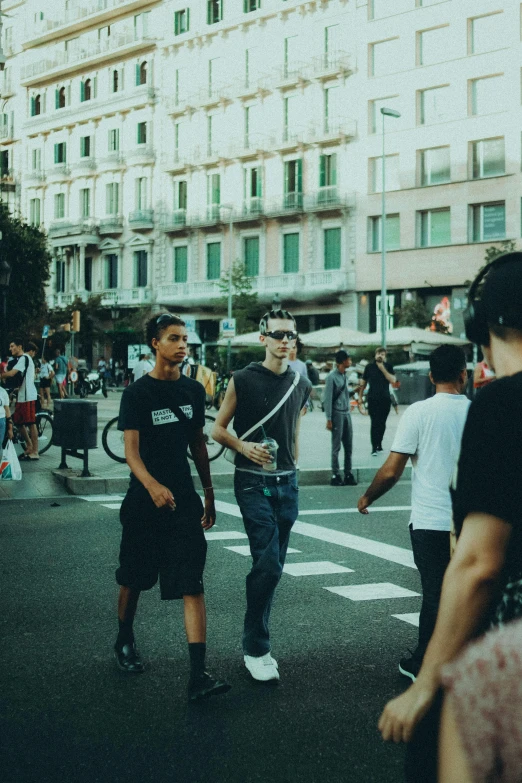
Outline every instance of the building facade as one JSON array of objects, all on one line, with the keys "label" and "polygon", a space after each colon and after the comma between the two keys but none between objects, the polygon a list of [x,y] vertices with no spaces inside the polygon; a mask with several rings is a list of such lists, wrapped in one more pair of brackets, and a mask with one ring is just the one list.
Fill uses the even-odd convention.
[{"label": "building facade", "polygon": [[3,0],[3,48],[8,62],[3,73],[0,127],[0,194],[28,221],[46,228],[54,262],[47,300],[52,308],[69,304],[76,295],[100,294],[107,308],[169,307],[196,317],[203,340],[216,339],[218,316],[213,308],[222,296],[218,279],[239,258],[264,304],[279,299],[296,314],[302,332],[336,324],[371,331],[376,330],[381,306],[381,197],[383,141],[382,106],[400,111],[400,118],[384,116],[388,311],[391,325],[394,308],[419,295],[432,308],[444,295],[450,299],[456,333],[460,333],[464,286],[483,263],[485,245],[520,237],[521,169],[521,4],[482,0],[124,0]]}]

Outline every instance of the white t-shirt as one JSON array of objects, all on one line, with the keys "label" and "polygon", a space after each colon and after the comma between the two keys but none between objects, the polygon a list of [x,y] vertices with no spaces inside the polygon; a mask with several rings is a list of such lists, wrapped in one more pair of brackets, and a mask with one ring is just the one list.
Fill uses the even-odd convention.
[{"label": "white t-shirt", "polygon": [[7,392],[4,388],[0,386],[0,419],[5,419],[6,415],[5,414],[5,406],[9,406],[9,396]]},{"label": "white t-shirt", "polygon": [[410,520],[413,529],[421,529],[450,531],[452,513],[449,486],[459,454],[462,435],[470,403],[464,395],[456,395],[445,393],[438,393],[429,399],[412,404],[404,413],[400,421],[393,443],[391,451],[411,455],[413,468],[412,473],[412,509]]},{"label": "white t-shirt", "polygon": [[23,374],[25,372],[26,364],[26,360],[28,360],[27,371],[23,382],[18,393],[17,402],[27,402],[36,400],[38,395],[34,381],[35,377],[35,368],[32,358],[26,354],[22,354],[14,368]]},{"label": "white t-shirt", "polygon": [[153,363],[149,360],[142,360],[137,362],[133,370],[134,382],[140,378],[145,374],[149,372],[153,369]]}]

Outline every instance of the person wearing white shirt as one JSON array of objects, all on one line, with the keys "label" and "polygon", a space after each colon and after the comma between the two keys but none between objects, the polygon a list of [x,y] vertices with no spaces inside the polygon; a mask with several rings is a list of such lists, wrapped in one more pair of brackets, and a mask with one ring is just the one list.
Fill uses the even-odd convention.
[{"label": "person wearing white shirt", "polygon": [[466,357],[462,349],[452,345],[442,345],[430,355],[430,378],[435,387],[435,396],[413,404],[402,414],[389,457],[377,473],[370,486],[358,501],[358,510],[366,515],[370,505],[395,485],[410,458],[412,462],[412,508],[409,525],[414,560],[420,574],[423,598],[419,620],[419,636],[417,648],[410,658],[402,658],[399,664],[401,674],[415,680],[434,629],[439,605],[443,578],[450,559],[451,499],[449,487],[459,453],[462,435],[470,403],[463,393],[467,383]]},{"label": "person wearing white shirt", "polygon": [[134,381],[138,380],[153,369],[153,365],[150,359],[150,354],[141,354],[139,360],[136,364],[133,370]]},{"label": "person wearing white shirt", "polygon": [[9,396],[6,390],[0,386],[0,455],[7,429],[7,435],[8,439],[12,439],[13,435],[13,432],[11,416],[9,404]]},{"label": "person wearing white shirt", "polygon": [[13,357],[17,357],[18,361],[12,369],[1,374],[2,379],[20,374],[21,378],[21,384],[19,388],[13,421],[19,426],[21,437],[26,441],[26,451],[19,459],[24,460],[38,460],[38,434],[36,424],[36,406],[37,392],[35,384],[35,370],[33,361],[31,356],[24,352],[24,341],[20,338],[16,338],[11,341],[9,349]]}]

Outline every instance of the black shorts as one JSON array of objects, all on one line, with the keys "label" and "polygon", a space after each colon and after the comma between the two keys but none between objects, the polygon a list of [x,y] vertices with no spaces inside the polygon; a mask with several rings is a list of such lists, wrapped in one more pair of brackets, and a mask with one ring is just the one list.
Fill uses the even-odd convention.
[{"label": "black shorts", "polygon": [[50,388],[51,384],[51,382],[50,378],[41,378],[40,381],[40,388],[42,389],[46,388]]},{"label": "black shorts", "polygon": [[121,505],[120,518],[122,526],[122,536],[120,550],[120,566],[116,571],[116,580],[119,585],[142,591],[150,589],[157,583],[159,576],[161,599],[166,600],[179,599],[186,595],[198,595],[204,593],[203,574],[206,558],[207,544],[201,524],[204,504],[196,493],[178,499],[175,511],[165,507],[158,510],[148,494],[144,496],[140,491],[129,491]]}]

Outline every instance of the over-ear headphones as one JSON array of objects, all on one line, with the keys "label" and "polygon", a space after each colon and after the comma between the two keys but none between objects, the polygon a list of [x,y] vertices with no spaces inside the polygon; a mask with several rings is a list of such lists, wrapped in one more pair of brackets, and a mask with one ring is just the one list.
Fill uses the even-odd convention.
[{"label": "over-ear headphones", "polygon": [[[485,304],[480,295],[480,290],[486,278],[492,270],[507,263],[522,263],[522,252],[509,252],[499,256],[485,266],[479,273],[471,285],[468,294],[468,304],[464,312],[464,321],[466,337],[472,342],[478,345],[489,346],[490,339],[489,334],[489,323],[492,319],[488,319]],[[507,318],[499,313],[494,320],[500,325],[522,330],[522,315],[515,323],[509,314]]]}]

